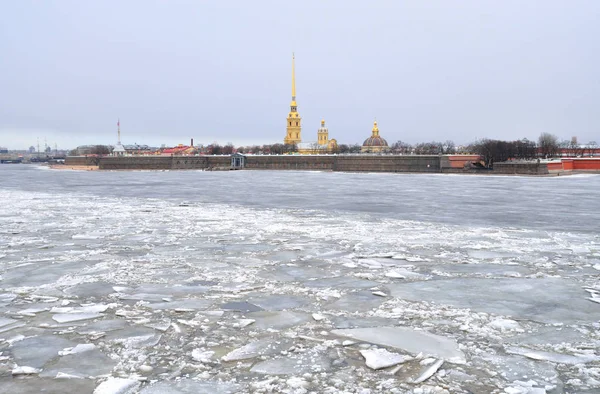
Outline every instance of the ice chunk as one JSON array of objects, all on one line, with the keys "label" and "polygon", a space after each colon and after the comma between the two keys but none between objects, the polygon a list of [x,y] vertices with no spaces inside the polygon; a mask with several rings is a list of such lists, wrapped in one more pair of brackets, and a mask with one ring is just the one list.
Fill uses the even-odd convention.
[{"label": "ice chunk", "polygon": [[67,323],[80,321],[84,320],[95,319],[105,315],[101,313],[62,313],[51,316],[53,317],[51,318],[59,323]]},{"label": "ice chunk", "polygon": [[176,381],[163,381],[144,387],[140,392],[140,394],[235,394],[243,391],[242,389],[242,385],[228,382],[205,382],[188,379],[183,379]]},{"label": "ice chunk", "polygon": [[257,357],[261,355],[271,355],[279,353],[282,350],[289,348],[294,343],[289,339],[284,339],[264,338],[247,344],[240,348],[234,350],[222,357],[222,360],[226,362],[243,360]]},{"label": "ice chunk", "polygon": [[290,295],[282,295],[278,294],[276,295],[270,295],[250,298],[249,302],[260,307],[265,310],[272,311],[277,311],[290,309],[294,309],[306,305],[311,301],[302,297]]},{"label": "ice chunk", "polygon": [[232,301],[221,305],[221,308],[227,310],[232,310],[242,312],[250,312],[261,311],[264,309],[263,308],[245,301]]},{"label": "ice chunk", "polygon": [[0,328],[7,326],[14,323],[18,321],[18,320],[13,319],[9,318],[0,317]]},{"label": "ice chunk", "polygon": [[314,314],[313,312],[312,317],[315,321],[320,321],[325,319],[325,316],[321,314],[315,313]]},{"label": "ice chunk", "polygon": [[509,347],[505,350],[511,354],[521,355],[531,359],[544,361],[548,361],[563,364],[571,364],[569,365],[583,364],[600,360],[600,356],[592,355],[571,355],[534,350],[521,347]]},{"label": "ice chunk", "polygon": [[310,316],[306,313],[291,311],[272,312],[266,311],[260,311],[246,315],[256,320],[253,327],[257,329],[283,329],[295,326],[308,321]]},{"label": "ice chunk", "polygon": [[85,298],[92,297],[99,298],[104,297],[116,291],[113,288],[112,284],[105,282],[92,282],[88,283],[81,283],[71,287],[64,290],[65,293],[69,295],[76,295],[81,298]]},{"label": "ice chunk", "polygon": [[55,377],[57,379],[83,379],[83,377],[75,375],[67,374],[69,373],[58,372]]},{"label": "ice chunk", "polygon": [[117,330],[125,328],[127,325],[127,321],[122,319],[115,319],[111,320],[109,319],[105,319],[94,322],[90,322],[85,326],[76,328],[76,332],[80,334],[86,334],[100,332],[105,332]]},{"label": "ice chunk", "polygon": [[204,363],[208,363],[211,362],[211,357],[216,353],[213,351],[204,351],[200,349],[194,349],[191,354],[193,359],[200,362]]},{"label": "ice chunk", "polygon": [[392,366],[403,363],[412,359],[412,357],[395,353],[392,353],[384,349],[368,349],[364,350],[360,350],[361,355],[365,358],[365,362],[368,367],[376,370]]},{"label": "ice chunk", "polygon": [[417,354],[421,353],[439,358],[455,363],[466,363],[465,355],[459,350],[457,342],[453,339],[435,335],[425,331],[421,331],[406,327],[374,327],[372,328],[338,329],[331,332],[332,334],[351,338],[384,346],[394,347],[413,354]]},{"label": "ice chunk", "polygon": [[386,273],[385,276],[389,278],[398,279],[427,280],[429,276],[415,272],[409,270],[404,268],[396,268]]},{"label": "ice chunk", "polygon": [[253,319],[239,319],[232,325],[236,328],[243,328],[255,323],[255,320]]},{"label": "ice chunk", "polygon": [[[111,373],[117,362],[113,360],[95,348],[91,349],[84,345],[83,349],[88,349],[84,351],[77,351],[62,355],[57,362],[45,365],[45,370],[40,373],[40,377],[44,377],[53,378],[60,373],[80,378],[97,377],[106,375]],[[76,346],[73,350],[77,348]]]},{"label": "ice chunk", "polygon": [[155,303],[146,305],[146,307],[156,310],[165,310],[188,311],[203,310],[209,308],[213,303],[213,301],[204,299],[185,299],[181,300],[175,300],[171,302]]},{"label": "ice chunk", "polygon": [[58,313],[62,314],[69,313],[99,313],[104,312],[111,306],[104,304],[95,304],[93,305],[89,305],[77,307],[54,307],[49,311],[52,313]]},{"label": "ice chunk", "polygon": [[416,384],[421,383],[433,376],[442,365],[444,361],[442,360],[438,360],[433,363],[433,364],[429,366],[424,369],[419,377],[412,382]]},{"label": "ice chunk", "polygon": [[386,277],[396,279],[405,279],[406,277],[405,275],[400,272],[396,270],[392,270],[385,273],[385,275]]},{"label": "ice chunk", "polygon": [[321,355],[309,355],[302,358],[280,358],[263,361],[256,364],[250,369],[250,372],[271,375],[297,375],[307,373],[314,373],[326,371],[331,368],[330,360]]},{"label": "ice chunk", "polygon": [[380,297],[374,296],[371,291],[363,290],[346,294],[338,300],[326,306],[328,310],[340,310],[350,312],[366,312],[381,305],[385,301]]},{"label": "ice chunk", "polygon": [[304,282],[304,286],[311,288],[346,288],[353,289],[366,288],[370,288],[378,285],[377,282],[354,278],[354,277],[339,276],[339,277],[317,279]]},{"label": "ice chunk", "polygon": [[133,379],[115,378],[111,377],[97,386],[93,393],[94,394],[126,394],[130,393],[134,391],[139,387],[140,383],[139,381]]},{"label": "ice chunk", "polygon": [[365,318],[349,316],[348,317],[342,316],[330,316],[329,318],[333,323],[335,328],[341,329],[352,328],[361,328],[383,326],[391,326],[396,324],[398,320],[393,319],[374,317]]},{"label": "ice chunk", "polygon": [[497,318],[490,323],[489,326],[503,332],[514,330],[520,331],[522,332],[523,331],[520,325],[517,321],[510,319]]},{"label": "ice chunk", "polygon": [[63,356],[71,354],[74,354],[81,353],[95,349],[97,347],[93,344],[79,344],[72,348],[67,348],[62,351],[59,351],[59,355]]},{"label": "ice chunk", "polygon": [[53,359],[58,357],[58,352],[66,348],[72,348],[78,344],[53,335],[44,335],[24,339],[14,344],[11,350],[16,363],[20,365],[27,365],[37,368],[41,368],[48,362]]},{"label": "ice chunk", "polygon": [[12,369],[12,375],[26,375],[37,374],[42,371],[39,369],[27,366],[17,366]]},{"label": "ice chunk", "polygon": [[496,279],[474,278],[456,278],[454,279],[435,280],[406,283],[395,283],[387,285],[393,296],[414,301],[432,301],[461,308],[470,308],[477,311],[487,312],[550,323],[560,322],[567,323],[582,321],[595,321],[600,320],[600,307],[585,300],[586,294],[579,284],[569,279],[561,278],[502,278]]}]

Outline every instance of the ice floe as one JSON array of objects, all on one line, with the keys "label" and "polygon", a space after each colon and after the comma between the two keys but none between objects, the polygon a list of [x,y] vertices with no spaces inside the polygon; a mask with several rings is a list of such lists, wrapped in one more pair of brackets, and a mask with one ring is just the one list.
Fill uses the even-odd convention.
[{"label": "ice floe", "polygon": [[372,328],[340,329],[332,330],[332,334],[351,338],[384,346],[393,347],[414,354],[424,354],[438,357],[450,362],[462,364],[466,362],[465,354],[459,349],[456,340],[429,333],[421,330],[417,330],[407,327],[376,327]]},{"label": "ice floe", "polygon": [[361,355],[365,358],[365,364],[370,368],[376,370],[389,367],[400,364],[412,359],[412,357],[395,353],[390,352],[384,349],[367,349],[363,350],[360,350]]}]

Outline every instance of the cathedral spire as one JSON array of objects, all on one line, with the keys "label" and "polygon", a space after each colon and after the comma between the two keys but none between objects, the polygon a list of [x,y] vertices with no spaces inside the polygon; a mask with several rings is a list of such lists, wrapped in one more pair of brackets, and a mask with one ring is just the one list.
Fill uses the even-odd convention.
[{"label": "cathedral spire", "polygon": [[295,106],[296,96],[295,77],[295,56],[293,52],[292,61],[292,105]]},{"label": "cathedral spire", "polygon": [[292,100],[290,104],[290,111],[287,118],[286,136],[284,139],[284,144],[297,144],[301,143],[301,119],[297,111],[296,95],[295,76],[295,56],[293,52],[292,57]]}]

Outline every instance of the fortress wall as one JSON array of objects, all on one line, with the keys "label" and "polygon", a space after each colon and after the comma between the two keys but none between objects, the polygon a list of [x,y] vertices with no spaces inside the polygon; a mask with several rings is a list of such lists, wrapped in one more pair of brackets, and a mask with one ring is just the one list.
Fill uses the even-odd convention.
[{"label": "fortress wall", "polygon": [[114,157],[102,157],[99,168],[103,170],[171,170],[198,169],[221,168],[225,167],[229,168],[231,160],[229,156],[158,156]]},{"label": "fortress wall", "polygon": [[540,163],[534,162],[530,163],[514,162],[502,162],[498,163],[494,163],[493,168],[492,174],[508,174],[531,175],[545,175],[549,174],[548,163]]},{"label": "fortress wall", "polygon": [[[548,164],[535,162],[527,163],[495,163],[493,170],[469,169],[458,168],[456,162],[464,162],[464,158],[460,160],[452,160],[452,156],[425,155],[419,156],[379,155],[247,155],[246,159],[246,169],[283,170],[311,170],[353,172],[440,173],[477,173],[502,174],[545,175],[549,174]],[[177,170],[230,169],[231,157],[227,156],[151,156],[90,158],[80,157],[69,157],[67,163],[88,163],[93,160],[99,160],[99,168],[103,170]]]},{"label": "fortress wall", "polygon": [[412,156],[374,155],[372,156],[363,155],[359,156],[337,156],[337,160],[334,169],[336,171],[359,172],[430,172],[437,173],[441,172],[441,165],[440,156],[435,155],[427,156]]},{"label": "fortress wall", "polygon": [[93,166],[98,165],[99,162],[101,158],[94,156],[67,156],[65,159],[65,165],[76,166]]},{"label": "fortress wall", "polygon": [[246,169],[253,169],[287,170],[321,170],[325,171],[334,169],[335,161],[339,158],[336,156],[314,155],[276,155],[254,156],[250,155],[246,157]]},{"label": "fortress wall", "polygon": [[137,156],[135,157],[103,157],[100,163],[99,168],[102,170],[168,170],[172,168],[172,157],[152,156]]}]

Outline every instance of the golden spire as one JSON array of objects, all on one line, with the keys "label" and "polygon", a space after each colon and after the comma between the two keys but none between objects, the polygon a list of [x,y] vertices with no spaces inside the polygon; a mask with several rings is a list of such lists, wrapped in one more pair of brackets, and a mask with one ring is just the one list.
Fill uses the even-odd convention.
[{"label": "golden spire", "polygon": [[375,119],[374,124],[372,131],[372,136],[374,137],[379,135],[379,130],[377,125],[377,121]]},{"label": "golden spire", "polygon": [[292,106],[294,106],[296,105],[295,100],[296,102],[296,97],[295,78],[295,56],[293,52],[292,63]]}]

